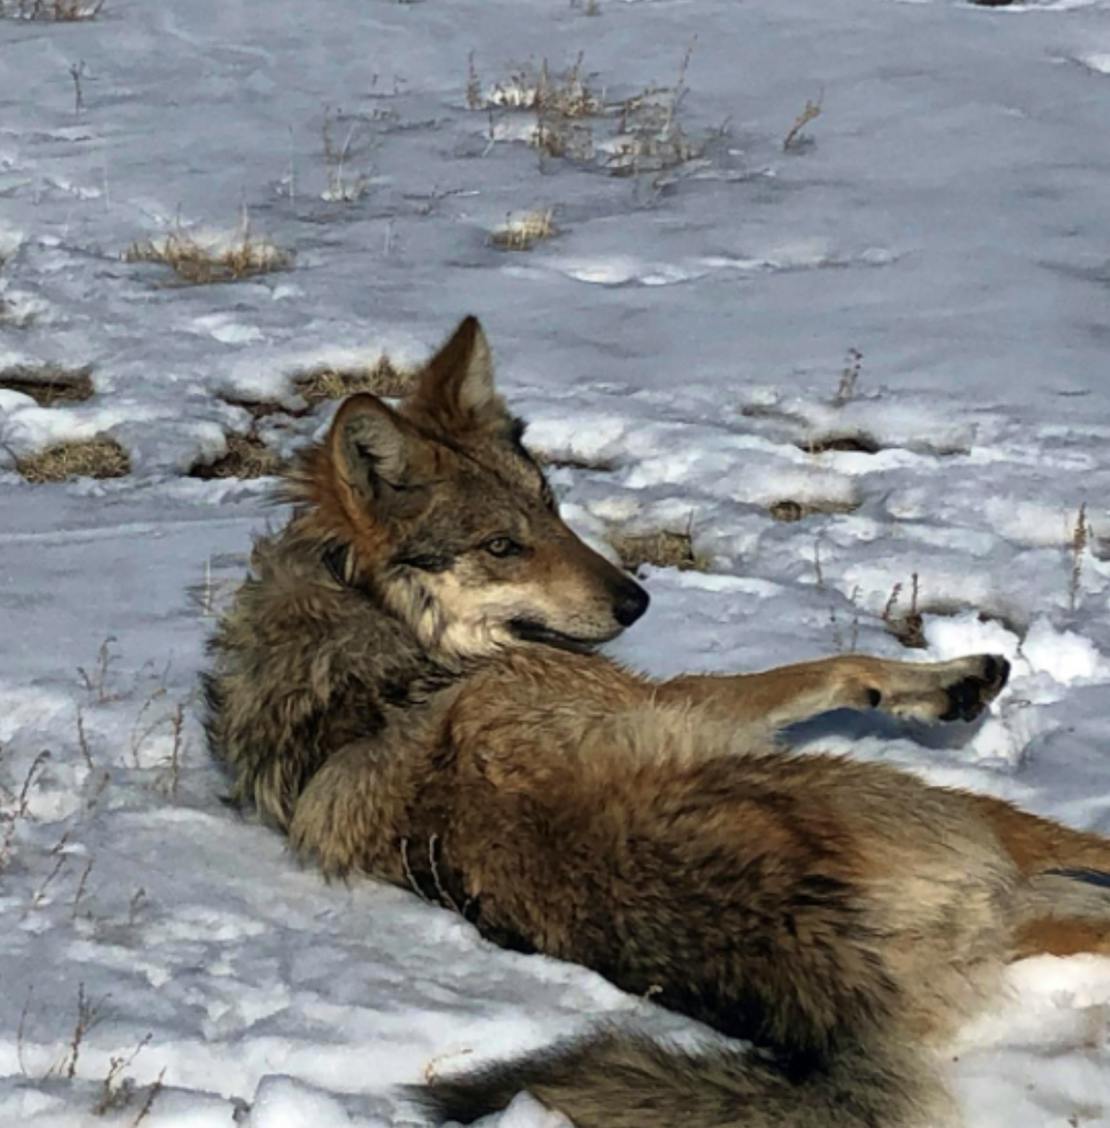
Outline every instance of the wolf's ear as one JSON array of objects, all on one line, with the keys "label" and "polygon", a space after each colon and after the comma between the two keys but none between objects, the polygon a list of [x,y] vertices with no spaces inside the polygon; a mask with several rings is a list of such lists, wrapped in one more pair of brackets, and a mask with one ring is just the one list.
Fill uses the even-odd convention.
[{"label": "wolf's ear", "polygon": [[329,433],[328,444],[336,474],[356,502],[367,503],[380,512],[410,512],[423,506],[427,453],[424,443],[408,422],[373,395],[363,393],[348,397],[337,413]]},{"label": "wolf's ear", "polygon": [[478,319],[472,315],[462,320],[452,335],[426,365],[415,390],[406,405],[406,412],[450,433],[461,433],[506,427],[510,419],[504,403],[494,386],[491,349]]}]

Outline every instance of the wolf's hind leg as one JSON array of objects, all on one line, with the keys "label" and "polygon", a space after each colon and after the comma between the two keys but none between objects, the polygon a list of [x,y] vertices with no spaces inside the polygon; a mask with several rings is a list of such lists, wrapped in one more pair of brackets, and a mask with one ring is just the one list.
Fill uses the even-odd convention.
[{"label": "wolf's hind leg", "polygon": [[1007,683],[1009,663],[998,655],[975,655],[939,663],[911,663],[851,654],[788,666],[748,675],[685,675],[663,683],[656,689],[660,701],[702,703],[736,723],[771,731],[831,710],[845,708],[866,710],[877,709],[896,716],[927,721],[970,720],[977,716]]},{"label": "wolf's hind leg", "polygon": [[1110,873],[1081,869],[1062,868],[1035,875],[1029,882],[1026,892],[1027,902],[1014,934],[1012,955],[1014,959],[1043,954],[1066,956],[1082,953],[1110,955]]},{"label": "wolf's hind leg", "polygon": [[1030,877],[1052,870],[1084,870],[1110,874],[1110,840],[1098,834],[1076,830],[1059,823],[1022,810],[1003,800],[991,796],[965,794],[964,799],[992,829],[1001,845],[1023,875]]},{"label": "wolf's hind leg", "polygon": [[1019,809],[995,797],[966,794],[962,797],[992,829],[1000,845],[1028,881],[1025,891],[1026,903],[1015,927],[1012,959],[1041,954],[1065,956],[1083,952],[1110,955],[1110,840],[1096,834],[1080,831]]}]

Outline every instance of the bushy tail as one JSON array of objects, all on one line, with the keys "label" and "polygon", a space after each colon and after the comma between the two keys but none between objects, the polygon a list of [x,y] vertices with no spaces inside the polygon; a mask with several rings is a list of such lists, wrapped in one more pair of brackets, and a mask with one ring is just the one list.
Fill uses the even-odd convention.
[{"label": "bushy tail", "polygon": [[789,1075],[753,1050],[719,1044],[690,1052],[659,1044],[642,1036],[604,1029],[587,1038],[473,1074],[437,1082],[412,1094],[439,1123],[452,1119],[465,1124],[504,1108],[520,1090],[527,1090],[546,1105],[563,1113],[579,1128],[926,1128],[955,1124],[949,1100],[922,1060],[888,1045],[877,1051],[852,1050],[800,1075]]}]

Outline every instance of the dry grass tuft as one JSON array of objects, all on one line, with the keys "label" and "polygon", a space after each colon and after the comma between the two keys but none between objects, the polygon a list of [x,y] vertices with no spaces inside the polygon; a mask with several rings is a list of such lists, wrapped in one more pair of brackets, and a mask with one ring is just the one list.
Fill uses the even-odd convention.
[{"label": "dry grass tuft", "polygon": [[806,126],[820,116],[822,112],[822,102],[820,98],[815,101],[808,99],[803,109],[798,115],[784,138],[783,145],[784,152],[796,151],[813,144],[812,139],[804,132]]},{"label": "dry grass tuft", "polygon": [[47,407],[86,401],[95,393],[91,377],[91,366],[67,369],[57,365],[45,364],[41,365],[18,365],[0,370],[0,389],[15,391],[31,397],[40,406]]},{"label": "dry grass tuft", "polygon": [[615,137],[608,147],[607,166],[611,175],[621,177],[660,172],[675,168],[698,157],[702,151],[702,144],[694,141],[685,133],[678,119],[679,107],[687,92],[685,77],[691,54],[689,49],[682,62],[677,80],[673,86],[648,89],[621,104]]},{"label": "dry grass tuft", "polygon": [[173,232],[163,238],[136,242],[125,251],[123,256],[124,262],[153,262],[169,265],[180,280],[188,284],[199,285],[233,282],[260,275],[290,269],[293,257],[268,240],[255,238],[248,230],[244,230],[233,243],[214,242],[207,244],[184,232]]},{"label": "dry grass tuft", "polygon": [[34,484],[60,482],[79,477],[103,479],[123,477],[130,472],[130,461],[126,450],[114,439],[101,436],[92,439],[65,442],[17,460],[15,469],[26,480]]},{"label": "dry grass tuft", "polygon": [[206,480],[234,478],[243,479],[252,479],[280,474],[284,467],[282,460],[254,434],[242,435],[233,433],[226,436],[227,453],[213,462],[195,462],[188,472],[190,477]]},{"label": "dry grass tuft", "polygon": [[[536,125],[529,141],[545,157],[564,158],[601,168],[615,176],[630,176],[672,169],[700,155],[703,145],[688,138],[678,121],[678,110],[687,90],[685,77],[692,51],[686,51],[674,85],[652,87],[622,101],[607,102],[583,73],[581,54],[569,70],[554,77],[545,59],[538,70],[527,66],[491,88],[484,88],[470,56],[466,92],[467,105],[473,110],[485,110],[491,115],[491,140],[496,136],[492,116],[498,111],[530,111],[536,115]],[[616,119],[611,135],[595,141],[594,126],[600,118]]]},{"label": "dry grass tuft", "polygon": [[903,589],[902,583],[895,583],[884,607],[881,618],[888,631],[906,648],[919,649],[926,649],[923,618],[919,604],[920,588],[918,572],[913,572],[911,579],[911,590],[909,606],[904,610],[899,610],[899,604]]},{"label": "dry grass tuft", "polygon": [[615,531],[610,534],[609,539],[626,570],[635,573],[645,564],[661,567],[671,567],[681,570],[709,571],[709,562],[694,552],[692,538],[689,532],[662,531],[645,534],[629,534]]},{"label": "dry grass tuft", "polygon": [[1093,533],[1091,526],[1087,519],[1086,501],[1080,505],[1070,538],[1069,547],[1072,559],[1068,591],[1070,612],[1075,613],[1080,594],[1084,556],[1089,551]]},{"label": "dry grass tuft", "polygon": [[77,22],[95,19],[104,8],[105,0],[0,0],[0,17],[48,22]]},{"label": "dry grass tuft", "polygon": [[827,501],[813,502],[801,502],[791,499],[785,499],[772,503],[768,508],[768,513],[774,520],[786,523],[794,523],[814,514],[828,514],[849,513],[858,508],[858,503],[851,503]]},{"label": "dry grass tuft", "polygon": [[560,75],[552,76],[547,59],[543,60],[538,71],[529,66],[511,74],[507,80],[496,84],[484,94],[471,55],[469,61],[467,92],[468,106],[473,109],[495,109],[532,110],[565,118],[581,118],[599,115],[604,112],[604,103],[591,87],[582,72],[583,54],[580,53],[572,67]]},{"label": "dry grass tuft", "polygon": [[553,222],[553,210],[549,208],[527,212],[515,217],[510,215],[503,226],[491,233],[490,240],[493,245],[503,250],[522,251],[529,250],[537,243],[553,237],[557,232]]},{"label": "dry grass tuft", "polygon": [[862,368],[863,353],[857,347],[850,347],[847,352],[840,376],[836,393],[833,400],[834,405],[842,406],[855,397]]},{"label": "dry grass tuft", "polygon": [[340,399],[359,392],[365,392],[384,397],[401,397],[412,391],[417,375],[417,370],[398,369],[383,355],[374,364],[360,367],[340,368],[328,366],[313,369],[294,378],[294,386],[299,394],[311,404]]}]

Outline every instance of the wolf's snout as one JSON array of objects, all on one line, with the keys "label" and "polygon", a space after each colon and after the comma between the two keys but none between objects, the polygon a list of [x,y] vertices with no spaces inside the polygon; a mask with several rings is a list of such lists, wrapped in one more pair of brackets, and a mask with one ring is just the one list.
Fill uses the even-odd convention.
[{"label": "wolf's snout", "polygon": [[628,627],[638,620],[645,612],[650,602],[650,598],[647,592],[638,584],[630,580],[623,583],[614,593],[612,613],[617,622],[623,627]]}]

